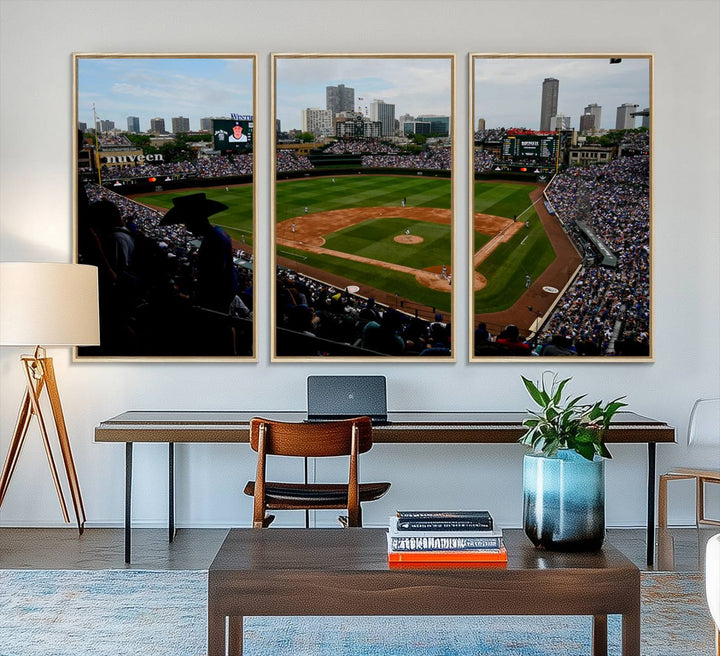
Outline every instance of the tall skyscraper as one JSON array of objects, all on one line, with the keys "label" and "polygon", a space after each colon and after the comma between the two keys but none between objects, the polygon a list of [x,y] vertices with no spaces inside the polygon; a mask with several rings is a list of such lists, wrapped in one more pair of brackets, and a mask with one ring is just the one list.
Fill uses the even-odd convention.
[{"label": "tall skyscraper", "polygon": [[483,118],[479,118],[478,121],[477,127],[477,131],[483,131],[487,128],[485,128],[486,124],[486,120]]},{"label": "tall skyscraper", "polygon": [[354,88],[345,87],[342,83],[338,85],[326,87],[326,109],[330,111],[335,115],[342,112],[347,112],[354,111],[354,100],[355,102]]},{"label": "tall skyscraper", "polygon": [[395,128],[395,105],[390,103],[385,103],[385,101],[380,99],[374,99],[370,106],[370,117],[372,121],[379,121],[382,125],[382,136],[394,136]]},{"label": "tall skyscraper", "polygon": [[540,131],[550,131],[550,126],[551,118],[557,115],[559,84],[559,80],[555,78],[547,78],[543,81],[542,88],[541,108],[540,121]]},{"label": "tall skyscraper", "polygon": [[643,110],[642,118],[641,127],[645,128],[649,128],[650,126],[650,108],[648,107]]},{"label": "tall skyscraper", "polygon": [[580,133],[584,134],[587,133],[592,133],[596,128],[596,116],[591,113],[587,112],[580,117],[579,128]]},{"label": "tall skyscraper", "polygon": [[325,110],[317,108],[307,108],[302,110],[301,114],[302,124],[302,131],[312,133],[316,138],[324,136],[328,136],[333,134],[333,114],[331,110]]},{"label": "tall skyscraper", "polygon": [[157,117],[150,120],[150,131],[158,135],[166,134],[164,118]]},{"label": "tall skyscraper", "polygon": [[616,130],[631,129],[635,129],[635,117],[631,114],[637,111],[638,104],[625,103],[617,108],[616,126],[615,127]]},{"label": "tall skyscraper", "polygon": [[174,117],[171,119],[172,125],[172,131],[174,134],[186,132],[190,132],[190,127],[189,118],[180,116],[178,117]]},{"label": "tall skyscraper", "polygon": [[200,130],[209,132],[212,131],[213,119],[212,117],[201,117],[200,120]]},{"label": "tall skyscraper", "polygon": [[594,103],[592,103],[584,108],[584,114],[592,114],[595,118],[594,123],[594,127],[596,130],[601,128],[601,121],[602,107]]},{"label": "tall skyscraper", "polygon": [[558,114],[551,117],[549,124],[549,130],[553,131],[564,130],[571,130],[571,117],[562,114]]},{"label": "tall skyscraper", "polygon": [[130,133],[140,133],[139,121],[139,117],[131,116],[127,116],[127,131]]},{"label": "tall skyscraper", "polygon": [[114,121],[108,120],[98,120],[98,131],[101,133],[106,133],[111,131],[115,129],[115,125]]}]

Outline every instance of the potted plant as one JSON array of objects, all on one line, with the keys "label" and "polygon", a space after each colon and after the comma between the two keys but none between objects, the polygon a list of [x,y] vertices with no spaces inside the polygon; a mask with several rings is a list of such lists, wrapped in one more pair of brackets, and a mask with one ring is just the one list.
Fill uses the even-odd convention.
[{"label": "potted plant", "polygon": [[522,382],[539,410],[528,410],[529,415],[523,422],[526,431],[518,440],[529,448],[523,460],[523,521],[526,534],[534,544],[551,550],[586,551],[601,549],[605,534],[605,515],[604,511],[605,489],[605,460],[612,457],[603,440],[612,418],[619,409],[627,405],[619,398],[604,404],[601,400],[591,404],[583,403],[585,395],[564,400],[563,392],[571,378],[559,380],[556,374],[545,372],[537,384],[524,377]]}]

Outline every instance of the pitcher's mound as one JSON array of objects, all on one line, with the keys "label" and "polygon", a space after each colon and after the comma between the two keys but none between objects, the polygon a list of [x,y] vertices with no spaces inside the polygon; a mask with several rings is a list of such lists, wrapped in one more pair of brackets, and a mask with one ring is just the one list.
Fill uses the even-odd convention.
[{"label": "pitcher's mound", "polygon": [[399,235],[394,237],[394,241],[399,243],[408,244],[416,244],[421,243],[425,240],[421,237],[416,235],[406,235],[402,234],[404,235]]}]

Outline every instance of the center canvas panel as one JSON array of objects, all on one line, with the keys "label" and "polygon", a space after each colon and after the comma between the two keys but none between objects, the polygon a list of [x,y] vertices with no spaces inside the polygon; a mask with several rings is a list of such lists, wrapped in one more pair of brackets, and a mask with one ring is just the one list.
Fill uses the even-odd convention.
[{"label": "center canvas panel", "polygon": [[453,360],[453,210],[452,187],[453,159],[454,55],[273,55],[274,103],[274,211],[273,360],[328,358],[332,360],[389,359],[426,361],[427,355],[442,361]]}]

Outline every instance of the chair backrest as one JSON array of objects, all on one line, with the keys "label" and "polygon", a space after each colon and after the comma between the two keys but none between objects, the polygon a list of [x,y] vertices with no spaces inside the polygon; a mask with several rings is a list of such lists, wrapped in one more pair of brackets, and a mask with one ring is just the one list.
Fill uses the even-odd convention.
[{"label": "chair backrest", "polygon": [[688,425],[688,445],[693,446],[720,446],[720,398],[708,398],[706,399],[697,399],[694,403],[690,415]]},{"label": "chair backrest", "polygon": [[369,417],[360,417],[339,421],[297,423],[283,422],[256,417],[250,421],[250,445],[253,450],[258,451],[260,429],[264,424],[266,454],[273,455],[308,457],[345,456],[351,455],[353,425],[358,432],[358,453],[364,453],[372,447],[372,424]]}]

